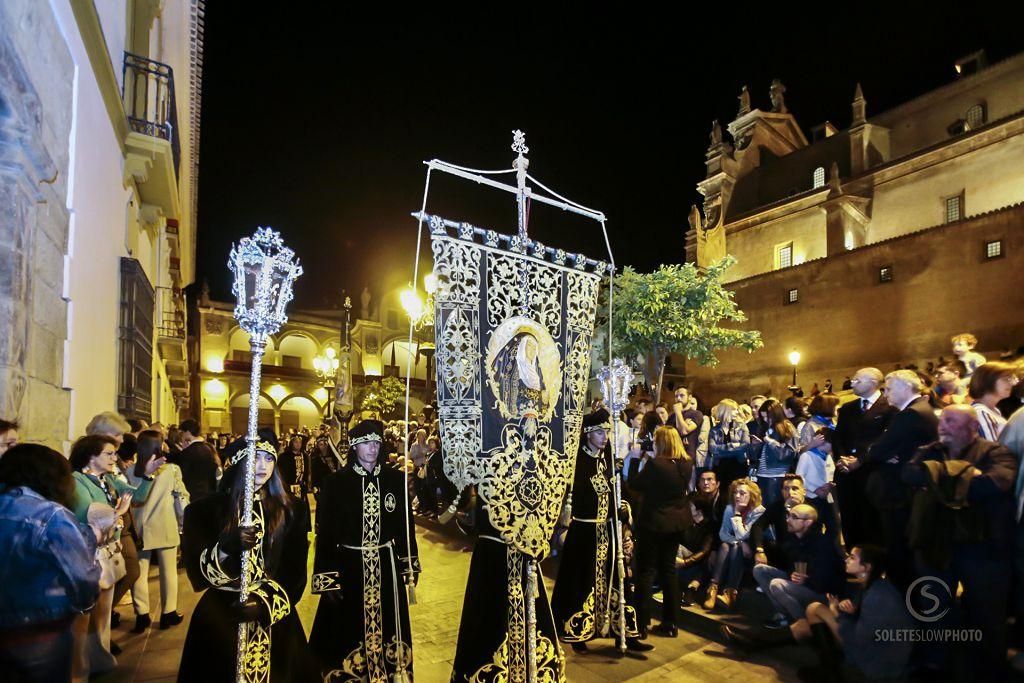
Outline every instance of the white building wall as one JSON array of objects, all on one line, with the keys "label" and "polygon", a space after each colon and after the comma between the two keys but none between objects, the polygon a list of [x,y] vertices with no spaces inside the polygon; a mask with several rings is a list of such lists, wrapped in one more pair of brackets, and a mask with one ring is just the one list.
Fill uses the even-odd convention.
[{"label": "white building wall", "polygon": [[[126,246],[126,221],[133,195],[123,183],[123,157],[69,3],[53,0],[52,7],[76,67],[78,79],[74,104],[75,122],[70,166],[74,177],[67,203],[73,215],[74,234],[70,247],[68,275],[71,306],[68,333],[70,349],[65,377],[71,392],[69,435],[72,439],[82,434],[89,419],[98,412],[117,409],[117,363],[120,286],[118,258],[129,255]],[[101,1],[96,3],[108,42],[123,47],[124,10],[122,2]]]}]

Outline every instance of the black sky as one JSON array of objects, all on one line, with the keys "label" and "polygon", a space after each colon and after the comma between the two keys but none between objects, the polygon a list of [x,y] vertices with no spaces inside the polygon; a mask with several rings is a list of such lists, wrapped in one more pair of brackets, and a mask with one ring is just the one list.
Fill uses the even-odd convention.
[{"label": "black sky", "polygon": [[[964,15],[967,5],[923,5],[919,15],[855,22],[849,9],[827,16],[821,10],[776,22],[749,14],[672,18],[638,14],[636,20],[606,15],[575,25],[540,15],[524,19],[496,5],[490,22],[474,26],[410,20],[408,24],[355,24],[343,9],[331,12],[327,3],[259,8],[259,3],[207,2],[196,281],[208,279],[215,299],[231,296],[226,260],[230,243],[261,225],[272,225],[298,253],[306,270],[295,289],[299,308],[336,304],[343,287],[355,296],[367,283],[376,294],[410,279],[415,247],[415,222],[408,214],[421,206],[426,159],[435,158],[486,170],[511,166],[511,129],[524,129],[530,149],[531,174],[562,194],[606,213],[617,262],[644,270],[683,259],[687,210],[699,197],[694,186],[703,176],[710,121],[734,119],[740,86],[748,84],[755,107],[768,108],[768,86],[774,77],[785,82],[787,104],[805,131],[825,120],[847,127],[855,82],[862,82],[870,116],[953,79],[953,60],[982,47],[993,61],[1024,49],[1018,20]],[[514,197],[434,173],[428,210],[509,233],[515,229]],[[605,248],[592,222],[534,205],[530,234],[548,244],[604,259]]]}]

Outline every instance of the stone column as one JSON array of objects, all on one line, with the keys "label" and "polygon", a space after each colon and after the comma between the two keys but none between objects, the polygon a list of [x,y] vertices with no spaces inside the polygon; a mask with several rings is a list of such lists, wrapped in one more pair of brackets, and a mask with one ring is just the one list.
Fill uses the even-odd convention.
[{"label": "stone column", "polygon": [[63,297],[64,256],[67,252],[69,216],[66,207],[68,155],[72,102],[73,64],[48,3],[14,0],[0,4],[0,24],[12,30],[0,31],[0,189],[0,417],[19,419],[25,438],[60,448],[68,438],[69,395],[63,388],[64,348],[67,336],[67,304]]}]

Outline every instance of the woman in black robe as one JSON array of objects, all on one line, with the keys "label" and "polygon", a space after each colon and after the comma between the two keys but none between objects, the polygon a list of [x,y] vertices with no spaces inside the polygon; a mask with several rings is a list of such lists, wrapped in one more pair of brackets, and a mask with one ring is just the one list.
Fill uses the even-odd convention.
[{"label": "woman in black robe", "polygon": [[[572,520],[567,533],[552,598],[552,610],[561,640],[571,644],[574,651],[587,652],[587,642],[598,637],[621,638],[615,521],[616,508],[613,491],[615,472],[607,442],[611,427],[608,412],[603,409],[585,416],[583,420],[583,433],[577,456],[571,498]],[[634,607],[625,605],[626,646],[631,650],[646,651],[654,648],[638,640],[639,635]],[[626,601],[630,600],[627,581],[623,581]]]},{"label": "woman in black robe", "polygon": [[[246,623],[249,633],[244,665],[247,680],[279,682],[317,680],[309,675],[305,636],[294,608],[305,588],[308,546],[305,503],[286,493],[276,468],[276,447],[262,441],[256,446],[255,477],[256,498],[253,504],[253,527],[241,527],[240,521],[244,489],[244,450],[240,451],[224,479],[230,478],[223,490],[186,507],[182,547],[185,568],[194,589],[203,593],[194,611],[184,645],[178,676],[178,682],[208,681],[223,682],[235,681],[238,623]],[[250,548],[254,569],[249,598],[243,606],[239,601],[239,580],[242,548]]]}]

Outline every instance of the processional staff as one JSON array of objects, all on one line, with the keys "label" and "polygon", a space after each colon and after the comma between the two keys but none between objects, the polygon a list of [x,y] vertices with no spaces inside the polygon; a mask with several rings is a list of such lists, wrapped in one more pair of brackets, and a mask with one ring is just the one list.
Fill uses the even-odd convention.
[{"label": "processional staff", "polygon": [[[245,459],[245,488],[241,526],[253,526],[254,473],[255,446],[257,439],[259,398],[261,381],[261,366],[268,337],[278,331],[287,320],[285,309],[292,298],[293,283],[303,272],[292,250],[284,246],[280,234],[269,228],[258,228],[253,237],[242,238],[237,246],[232,246],[228,265],[234,274],[233,291],[237,300],[234,315],[240,327],[250,335],[251,365],[247,435],[247,449]],[[246,603],[255,568],[249,565],[252,555],[248,549],[243,548],[241,560],[240,583],[240,604]],[[239,683],[250,680],[245,666],[247,647],[247,625],[243,622],[239,627],[236,678]]]}]

